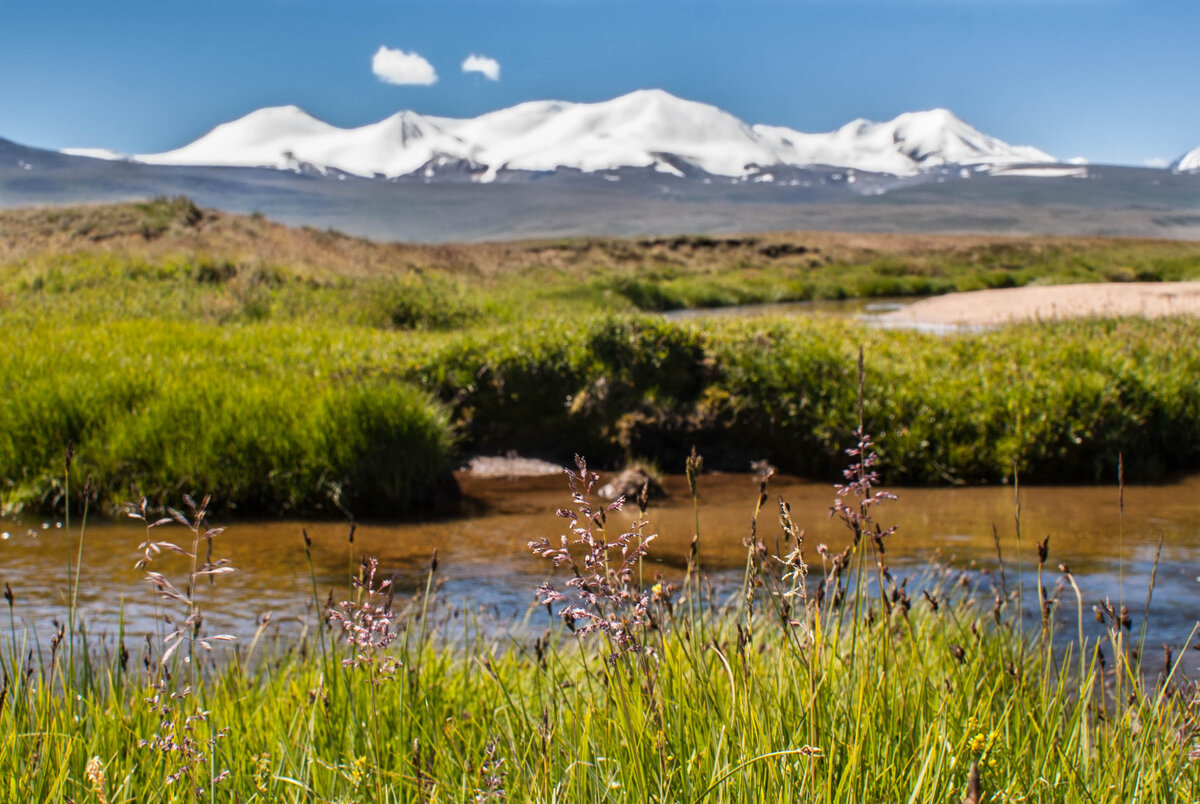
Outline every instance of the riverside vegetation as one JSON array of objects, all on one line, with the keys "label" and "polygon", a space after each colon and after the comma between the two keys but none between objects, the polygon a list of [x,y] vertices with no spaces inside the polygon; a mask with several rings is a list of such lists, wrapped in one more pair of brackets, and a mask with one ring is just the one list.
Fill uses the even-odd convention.
[{"label": "riverside vegetation", "polygon": [[[1030,481],[1090,481],[1112,477],[1121,452],[1131,478],[1150,479],[1196,466],[1200,440],[1200,356],[1197,320],[1064,322],[949,337],[866,329],[854,323],[809,319],[682,323],[646,314],[659,308],[808,298],[933,292],[1047,282],[1200,277],[1200,244],[1094,239],[931,237],[812,234],[717,238],[597,239],[452,246],[388,245],[199,209],[183,198],[150,203],[0,212],[0,319],[8,347],[0,351],[0,498],[9,510],[61,508],[68,489],[116,512],[135,482],[156,503],[200,487],[213,493],[216,506],[252,513],[391,515],[448,504],[456,493],[449,474],[458,454],[511,450],[567,461],[566,444],[607,466],[642,457],[676,466],[693,444],[709,455],[710,465],[741,468],[765,457],[786,471],[831,478],[853,429],[849,362],[858,343],[867,347],[868,369],[888,391],[867,404],[890,483],[996,482],[1009,476],[1015,462]],[[79,454],[64,484],[60,456],[69,442]]]},{"label": "riverside vegetation", "polygon": [[[1068,566],[1055,567],[1048,542],[1021,543],[1018,512],[1017,554],[991,572],[936,565],[905,579],[887,567],[887,552],[905,533],[889,527],[876,473],[914,483],[1006,478],[1084,479],[1194,467],[1198,414],[1194,321],[1090,321],[950,337],[866,330],[850,323],[769,321],[684,325],[638,314],[618,289],[541,267],[485,276],[424,263],[375,271],[370,244],[201,211],[180,200],[128,206],[2,214],[7,250],[0,280],[7,348],[1,352],[0,463],[7,505],[62,509],[69,537],[63,617],[23,625],[21,586],[4,588],[10,628],[0,640],[0,798],[32,801],[631,802],[1157,801],[1197,799],[1196,690],[1182,675],[1187,644],[1159,656],[1144,643],[1147,606],[1082,599]],[[641,559],[652,540],[654,508],[599,504],[587,464],[574,465],[562,542],[529,545],[546,563],[547,581],[523,623],[496,623],[439,595],[436,555],[419,594],[400,594],[368,556],[330,594],[312,573],[313,610],[300,638],[275,638],[268,619],[243,643],[208,631],[203,612],[233,567],[219,557],[225,534],[208,521],[216,509],[396,513],[438,498],[455,450],[558,449],[565,443],[612,463],[642,454],[685,465],[697,514],[694,546],[681,579],[652,577]],[[694,442],[712,466],[768,456],[792,471],[827,473],[851,455],[832,513],[846,526],[845,550],[806,542],[785,501],[770,497],[771,466],[758,464],[759,495],[749,500],[743,582],[727,595],[707,583],[698,495],[704,480]],[[143,521],[145,541],[129,550],[162,608],[163,632],[154,635],[92,634],[77,614],[86,517],[99,504]],[[1054,252],[1053,264],[1071,264],[1081,253],[1135,270],[1193,270],[1191,245],[1098,242],[970,245],[965,254]],[[287,264],[236,256],[233,244],[263,239],[280,255],[302,238],[315,248],[359,250],[341,262]],[[954,261],[916,248],[911,265],[936,274]],[[838,273],[814,266],[812,277],[836,286]],[[879,466],[866,423],[881,429]],[[863,401],[863,375],[882,391]],[[1054,272],[1035,260],[1026,279]],[[422,252],[430,262],[468,252]],[[1083,623],[1099,617],[1099,640]]]},{"label": "riverside vegetation", "polygon": [[[629,801],[634,802],[1107,802],[1195,800],[1200,791],[1195,734],[1197,691],[1181,670],[1187,646],[1158,660],[1144,650],[1144,619],[1118,602],[1098,601],[1101,637],[1086,636],[1084,602],[1068,567],[1051,568],[1048,540],[1023,546],[1018,530],[1018,565],[983,573],[933,565],[912,579],[893,576],[885,553],[904,533],[885,523],[871,440],[859,429],[832,512],[847,528],[844,551],[807,543],[786,502],[769,496],[770,466],[759,465],[759,498],[750,500],[745,571],[740,587],[727,596],[714,593],[704,579],[701,518],[683,580],[647,578],[642,560],[654,534],[644,499],[635,515],[594,500],[595,475],[580,458],[569,476],[571,495],[561,543],[530,543],[551,574],[523,624],[491,625],[439,598],[435,554],[423,592],[397,596],[373,559],[363,561],[339,604],[324,603],[314,575],[311,629],[297,641],[272,641],[266,619],[247,645],[204,630],[202,611],[232,567],[219,557],[222,529],[210,528],[206,499],[156,520],[143,500],[126,508],[146,525],[145,542],[131,556],[146,573],[146,593],[160,596],[169,633],[138,640],[89,636],[69,603],[64,624],[18,631],[19,593],[6,589],[12,631],[3,642],[3,684],[0,688],[0,787],[6,800],[102,802],[166,801],[497,802]],[[686,463],[694,504],[703,481],[700,457]],[[1021,560],[1036,566],[1036,590],[1021,586]],[[79,566],[68,574],[68,601],[78,599]]]}]

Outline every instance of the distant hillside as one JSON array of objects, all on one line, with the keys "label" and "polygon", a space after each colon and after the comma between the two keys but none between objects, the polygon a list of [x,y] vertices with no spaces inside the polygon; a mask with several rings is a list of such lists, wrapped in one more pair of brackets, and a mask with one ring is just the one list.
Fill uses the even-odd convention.
[{"label": "distant hillside", "polygon": [[945,168],[910,179],[832,169],[804,171],[801,185],[704,182],[643,169],[624,171],[620,183],[570,170],[487,184],[399,182],[257,168],[209,167],[166,167],[84,157],[37,149],[0,140],[0,208],[42,204],[65,205],[186,195],[203,207],[239,213],[261,212],[273,220],[392,241],[451,242],[587,235],[665,235],[785,230],[824,230],[895,232],[1102,235],[1200,239],[1200,174],[1153,169],[1088,166],[1086,178],[966,173]]},{"label": "distant hillside", "polygon": [[188,255],[248,265],[284,265],[300,276],[370,278],[431,270],[480,279],[545,271],[578,276],[650,266],[701,273],[730,267],[812,268],[832,263],[860,264],[890,258],[903,258],[907,274],[934,270],[941,263],[990,261],[1003,252],[1012,264],[1042,261],[1049,254],[1085,254],[1097,251],[1117,260],[1122,250],[1169,255],[1194,255],[1196,245],[1166,241],[1075,236],[1049,237],[788,231],[750,234],[548,238],[457,244],[410,244],[379,242],[329,229],[288,226],[259,214],[243,215],[202,208],[184,196],[145,202],[0,209],[0,264],[11,264],[58,254],[110,254],[156,262]]}]

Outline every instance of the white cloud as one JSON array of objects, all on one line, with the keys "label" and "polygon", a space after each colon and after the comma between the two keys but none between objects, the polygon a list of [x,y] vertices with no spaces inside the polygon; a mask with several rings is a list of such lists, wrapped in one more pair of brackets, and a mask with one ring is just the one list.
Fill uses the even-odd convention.
[{"label": "white cloud", "polygon": [[1088,158],[1081,156],[1076,156],[1066,160],[1066,164],[1077,165],[1087,165],[1090,163]]},{"label": "white cloud", "polygon": [[500,64],[496,59],[481,55],[471,54],[463,61],[461,66],[463,73],[476,72],[481,74],[491,81],[498,81],[500,77]]},{"label": "white cloud", "polygon": [[372,71],[378,78],[387,83],[402,85],[433,85],[437,80],[436,70],[425,58],[414,52],[410,53],[399,49],[390,49],[385,46],[381,46],[372,59]]},{"label": "white cloud", "polygon": [[1165,168],[1170,164],[1168,160],[1158,157],[1157,157],[1144,160],[1144,166],[1152,168]]}]

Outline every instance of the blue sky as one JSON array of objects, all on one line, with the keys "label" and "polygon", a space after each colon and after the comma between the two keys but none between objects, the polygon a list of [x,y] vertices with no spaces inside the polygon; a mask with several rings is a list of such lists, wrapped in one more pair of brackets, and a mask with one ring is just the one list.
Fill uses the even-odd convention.
[{"label": "blue sky", "polygon": [[[96,3],[71,0],[11,1],[0,15],[0,137],[42,147],[101,146],[131,153],[176,148],[213,127],[261,106],[293,103],[340,126],[372,123],[404,107],[436,115],[469,116],[532,99],[602,100],[639,88],[658,88],[724,108],[749,122],[785,125],[805,131],[827,131],[857,117],[886,120],[901,112],[944,106],[984,131],[1016,144],[1033,144],[1063,159],[1081,155],[1094,161],[1139,164],[1152,159],[1172,159],[1200,144],[1200,3],[1193,0],[547,0],[227,0]],[[432,85],[393,85],[372,74],[372,56],[383,46],[423,56],[439,76]],[[459,70],[463,59],[472,53],[490,56],[500,64],[500,81]]]}]

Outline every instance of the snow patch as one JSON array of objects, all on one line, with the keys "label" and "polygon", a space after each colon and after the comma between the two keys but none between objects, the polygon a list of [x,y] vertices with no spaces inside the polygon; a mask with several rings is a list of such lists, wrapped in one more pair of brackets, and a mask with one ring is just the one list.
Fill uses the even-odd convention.
[{"label": "snow patch", "polygon": [[66,155],[76,156],[111,161],[116,161],[127,160],[129,157],[125,154],[110,149],[102,148],[64,148],[59,151]]}]

